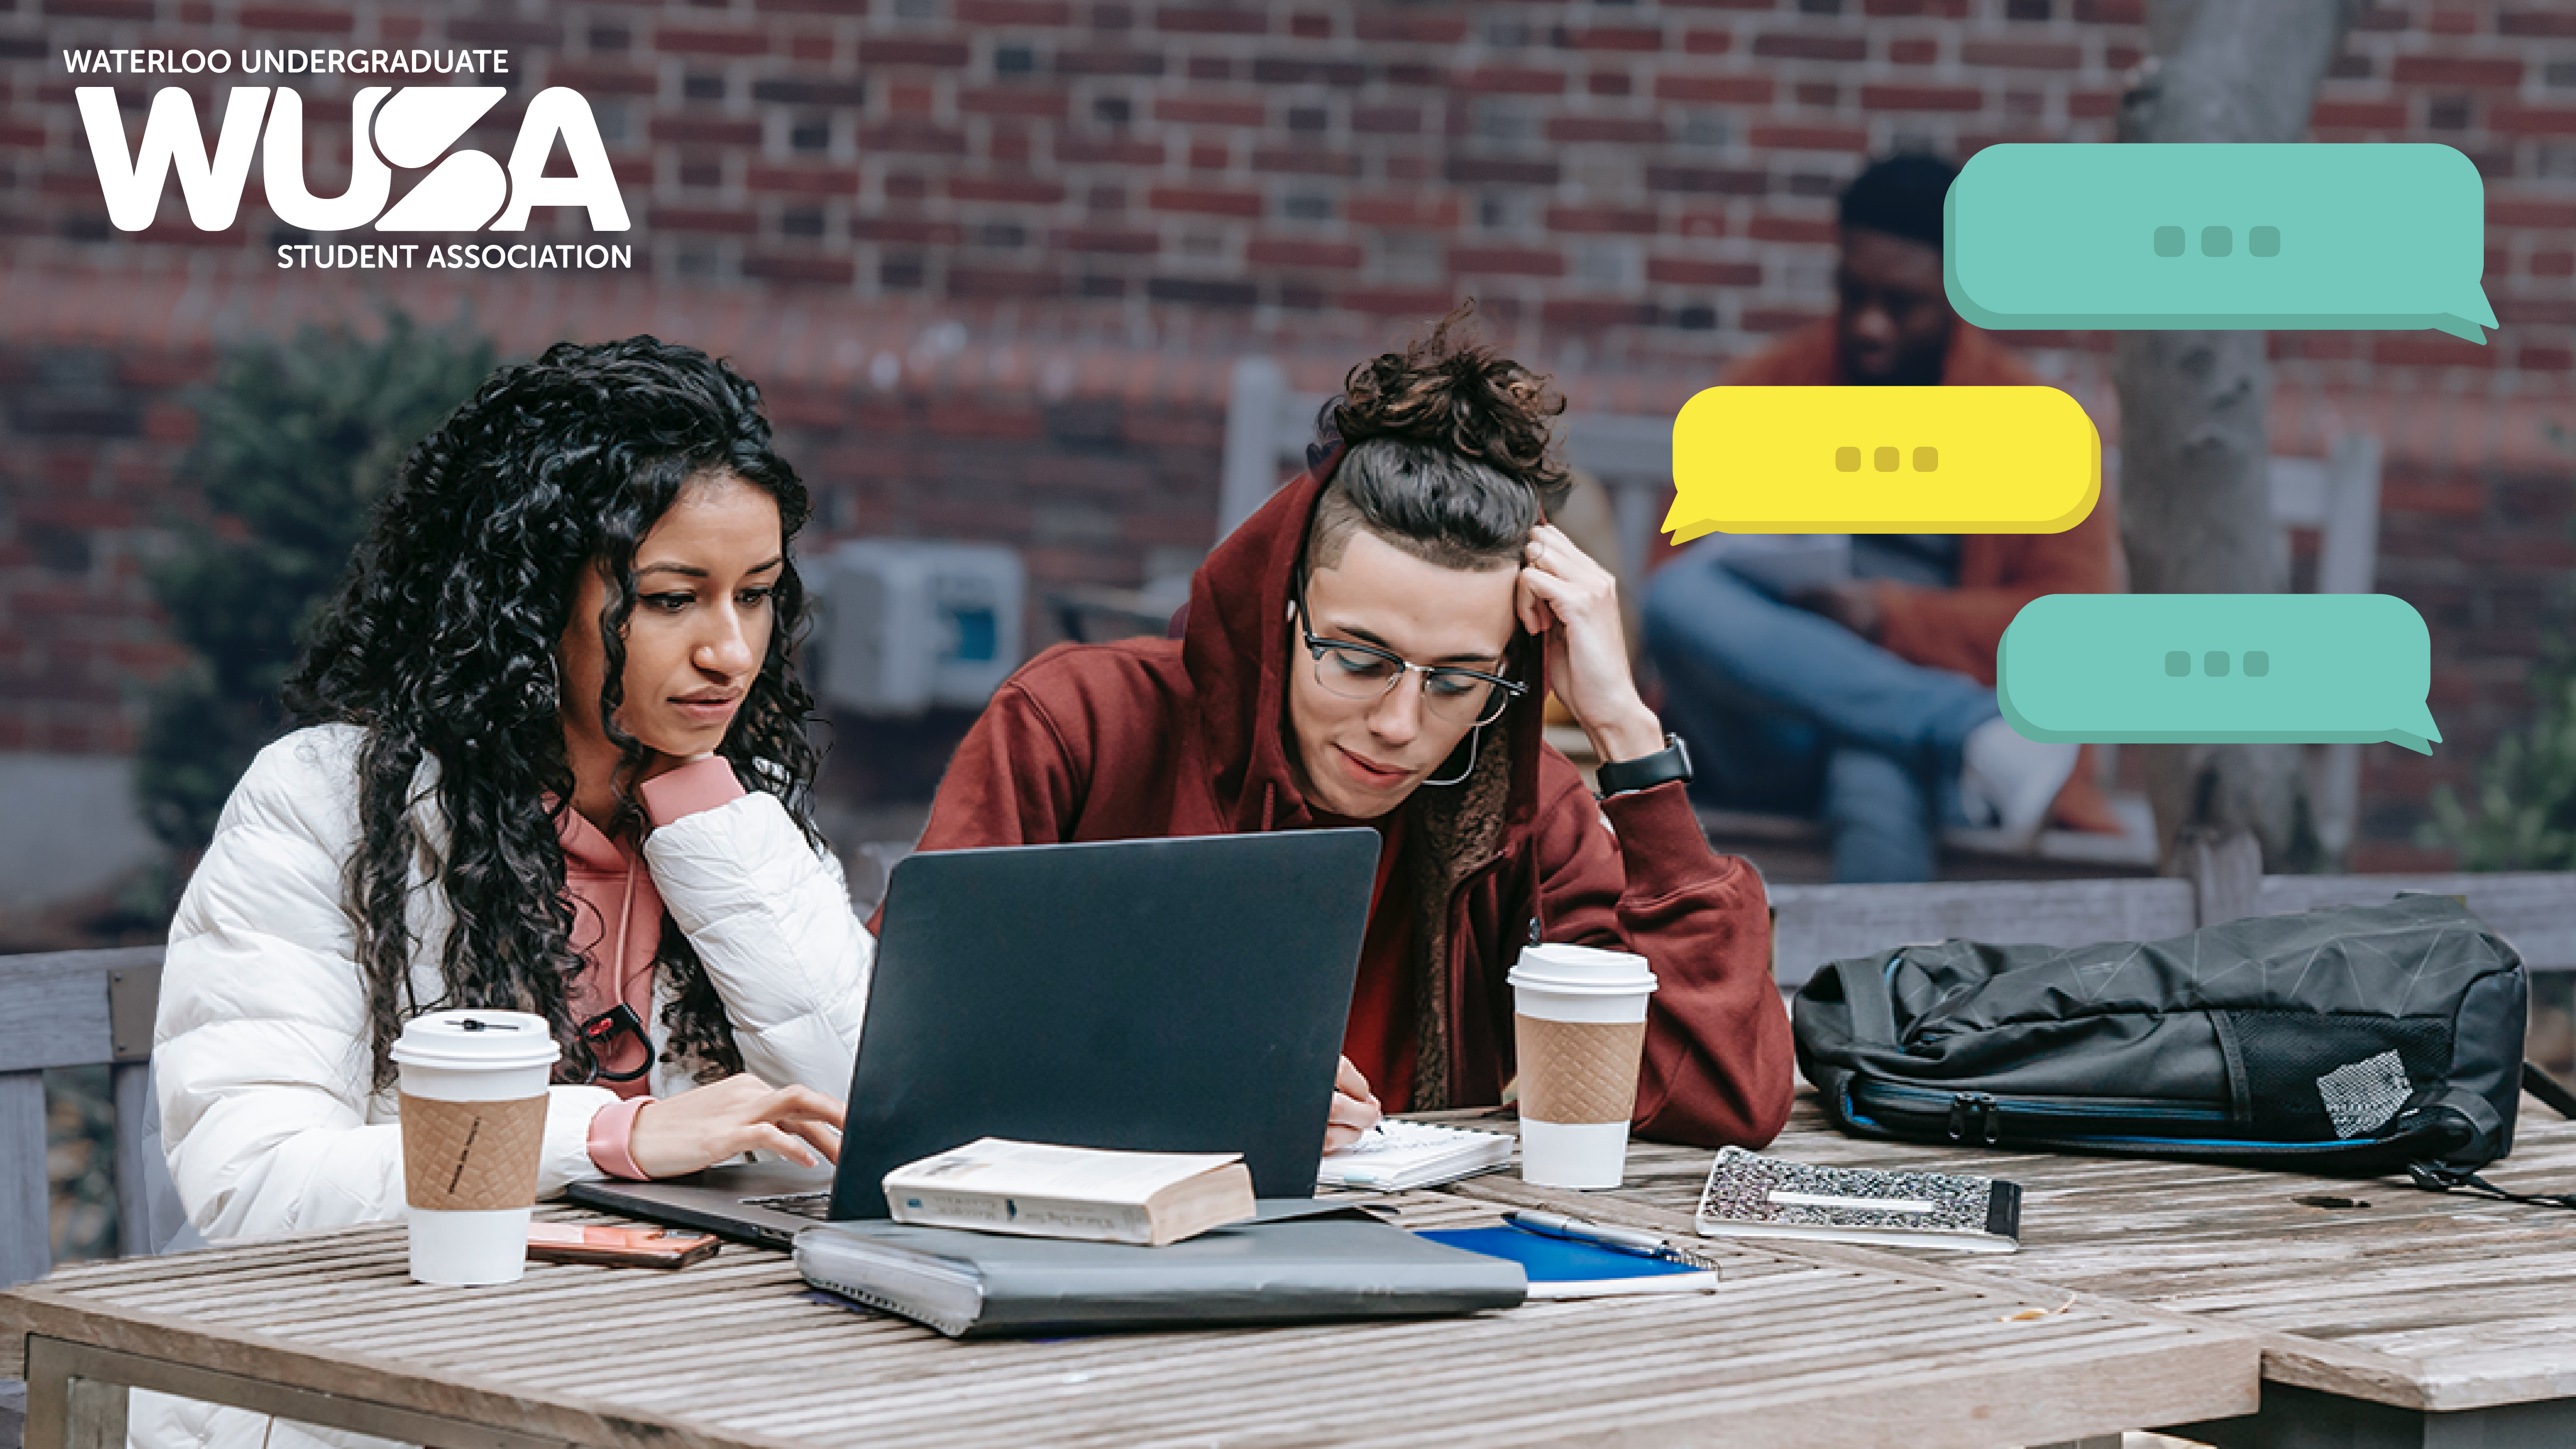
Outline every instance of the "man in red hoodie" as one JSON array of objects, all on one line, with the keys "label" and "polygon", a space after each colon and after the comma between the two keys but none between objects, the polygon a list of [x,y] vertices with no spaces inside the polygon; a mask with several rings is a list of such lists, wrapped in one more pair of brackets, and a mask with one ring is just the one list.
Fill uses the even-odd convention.
[{"label": "man in red hoodie", "polygon": [[[1514,1076],[1512,998],[1503,978],[1523,945],[1544,939],[1642,953],[1658,974],[1635,1114],[1640,1132],[1699,1145],[1765,1144],[1783,1125],[1791,1096],[1791,1038],[1770,971],[1767,907],[1760,879],[1744,861],[1711,853],[1684,795],[1689,762],[1636,694],[1610,575],[1542,521],[1541,504],[1567,482],[1548,430],[1562,400],[1518,365],[1458,338],[1447,322],[1427,340],[1354,369],[1318,461],[1221,543],[1195,576],[1183,638],[1055,646],[1009,679],[955,754],[933,808],[922,849],[1368,825],[1385,835],[1329,1138],[1345,1143],[1386,1111],[1498,1103]],[[1602,798],[1541,737],[1541,700],[1552,685],[1602,752]]]}]

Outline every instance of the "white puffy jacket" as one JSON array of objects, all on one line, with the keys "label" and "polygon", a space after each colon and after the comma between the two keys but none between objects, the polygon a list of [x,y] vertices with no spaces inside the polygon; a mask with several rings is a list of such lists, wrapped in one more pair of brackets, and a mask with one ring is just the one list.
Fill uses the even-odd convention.
[{"label": "white puffy jacket", "polygon": [[[153,1062],[170,1170],[192,1222],[214,1240],[399,1217],[404,1195],[395,1094],[370,1091],[371,1049],[363,980],[342,898],[343,869],[358,845],[356,756],[363,737],[357,726],[301,729],[263,750],[235,789],[176,913],[163,972]],[[802,1083],[838,1102],[848,1094],[874,946],[853,910],[837,861],[811,848],[778,799],[757,791],[651,831],[642,853],[664,903],[691,941],[726,1007],[747,1070],[774,1085]],[[424,845],[412,871],[412,997],[425,1006],[442,1000],[439,963],[452,915],[431,870],[446,837],[435,799],[436,762],[426,760],[413,784],[413,817]],[[262,1416],[137,1393],[130,1422],[136,1444],[259,1446],[270,1425]],[[590,1118],[616,1098],[603,1086],[552,1087],[538,1191],[551,1197],[575,1180],[600,1176],[586,1150]],[[650,1024],[656,1054],[652,1092],[665,1097],[693,1086],[693,1062],[660,1063],[666,1038],[657,1009]],[[271,1449],[317,1442],[282,1423],[265,1440]],[[320,1443],[379,1443],[332,1433]]]}]

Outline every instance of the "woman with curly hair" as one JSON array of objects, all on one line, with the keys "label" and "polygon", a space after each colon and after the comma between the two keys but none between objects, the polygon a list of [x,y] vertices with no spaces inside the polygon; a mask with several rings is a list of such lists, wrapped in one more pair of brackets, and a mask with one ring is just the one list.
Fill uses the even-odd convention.
[{"label": "woman with curly hair", "polygon": [[284,693],[302,728],[264,749],[235,790],[175,918],[162,984],[154,1065],[173,1178],[196,1226],[215,1238],[395,1217],[404,1183],[390,1049],[409,1017],[444,1006],[513,1009],[544,1016],[563,1050],[545,1121],[540,1193],[588,1176],[675,1176],[757,1149],[809,1163],[834,1154],[873,950],[810,816],[817,753],[803,732],[811,703],[789,660],[806,601],[787,545],[808,517],[807,490],[772,446],[755,386],[701,352],[641,337],[598,346],[557,345],[534,363],[504,367],[408,456]]},{"label": "woman with curly hair", "polygon": [[[1688,761],[1642,701],[1631,674],[1612,577],[1544,518],[1569,485],[1551,427],[1564,403],[1541,378],[1468,337],[1462,308],[1416,345],[1354,367],[1301,474],[1218,546],[1196,575],[1181,639],[1057,646],[1005,683],[949,765],[922,849],[1368,825],[1385,835],[1327,1143],[1345,1145],[1384,1111],[1497,1103],[1513,1074],[1512,998],[1503,978],[1521,946],[1541,939],[1629,949],[1649,957],[1657,973],[1636,1114],[1640,1130],[1699,1145],[1766,1143],[1783,1124],[1791,1097],[1789,1028],[1771,980],[1766,897],[1748,863],[1712,854],[1683,793]],[[1541,700],[1552,687],[1605,759],[1599,799],[1541,735]]]}]

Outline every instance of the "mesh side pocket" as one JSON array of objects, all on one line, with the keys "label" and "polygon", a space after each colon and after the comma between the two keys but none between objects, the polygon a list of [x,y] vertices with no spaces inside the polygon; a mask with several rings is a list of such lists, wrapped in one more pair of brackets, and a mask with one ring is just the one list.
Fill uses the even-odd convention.
[{"label": "mesh side pocket", "polygon": [[2293,1012],[2241,1011],[2225,1014],[2241,1045],[2252,1124],[2260,1137],[2278,1141],[2335,1141],[2368,1137],[2386,1126],[2417,1088],[2441,1078],[2451,1057],[2451,1023],[2431,1017],[2384,1017]]}]

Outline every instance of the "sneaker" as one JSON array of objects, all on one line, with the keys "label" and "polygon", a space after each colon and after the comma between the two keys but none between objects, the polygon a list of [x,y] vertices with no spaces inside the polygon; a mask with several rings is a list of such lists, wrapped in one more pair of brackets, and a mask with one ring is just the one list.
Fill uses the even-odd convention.
[{"label": "sneaker", "polygon": [[1971,824],[2006,831],[2015,848],[2027,848],[2046,821],[2050,805],[2074,769],[2080,747],[2072,743],[2031,741],[2016,732],[1999,716],[1974,729],[1965,741],[1960,778],[1961,804]]}]

